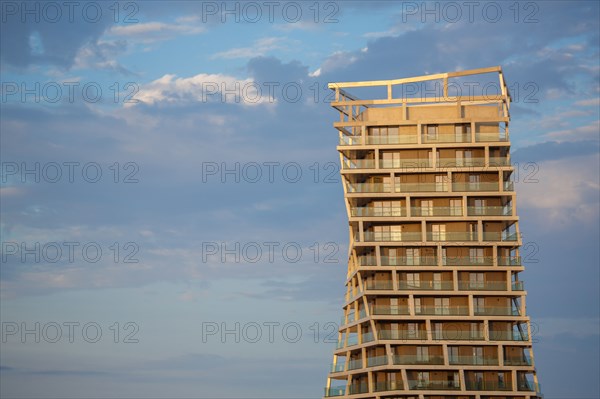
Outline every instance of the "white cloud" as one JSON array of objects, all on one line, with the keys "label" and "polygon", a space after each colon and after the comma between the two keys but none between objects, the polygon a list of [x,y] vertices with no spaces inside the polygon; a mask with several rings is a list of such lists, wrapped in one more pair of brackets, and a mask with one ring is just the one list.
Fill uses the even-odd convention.
[{"label": "white cloud", "polygon": [[598,171],[600,167],[600,154],[596,153],[592,155],[566,158],[554,161],[546,161],[536,164],[537,169],[520,169],[520,181],[516,186],[517,194],[517,206],[525,208],[529,208],[543,214],[542,221],[546,227],[562,229],[566,225],[578,223],[586,224],[597,223],[599,216],[600,203],[599,199],[600,187],[598,180]]},{"label": "white cloud", "polygon": [[562,335],[570,335],[579,338],[591,337],[600,335],[600,318],[542,318],[535,321],[537,331],[532,331],[532,335],[535,339],[536,335],[543,338],[555,337]]},{"label": "white cloud", "polygon": [[[241,80],[228,75],[218,74],[199,74],[185,79],[172,74],[167,74],[158,79],[142,86],[135,97],[138,101],[148,104],[169,103],[174,104],[179,103],[204,102],[238,103],[243,105],[274,104],[275,100],[267,96],[267,92],[263,92],[262,88],[250,78]],[[217,118],[212,122],[222,125],[223,121]],[[131,103],[125,106],[131,106],[136,105]]]},{"label": "white cloud", "polygon": [[587,125],[581,126],[575,128],[559,130],[550,132],[545,135],[549,138],[548,139],[560,142],[567,141],[595,140],[598,140],[600,136],[600,120],[597,120]]},{"label": "white cloud", "polygon": [[268,37],[255,41],[252,46],[235,48],[214,54],[211,58],[216,59],[221,58],[225,59],[248,58],[264,55],[273,50],[283,49],[286,47],[281,44],[286,38]]},{"label": "white cloud", "polygon": [[[206,28],[193,24],[185,23],[171,24],[160,22],[147,22],[128,25],[117,25],[109,29],[108,34],[125,38],[134,39],[146,43],[162,40],[165,40],[177,35],[191,35],[203,33]],[[191,20],[185,22],[195,22]]]}]

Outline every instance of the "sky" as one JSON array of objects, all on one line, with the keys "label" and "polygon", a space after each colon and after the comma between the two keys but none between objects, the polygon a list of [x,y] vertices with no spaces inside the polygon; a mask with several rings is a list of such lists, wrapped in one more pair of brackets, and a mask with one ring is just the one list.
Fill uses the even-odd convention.
[{"label": "sky", "polygon": [[51,3],[1,1],[0,201],[1,209],[0,320],[3,326],[0,356],[0,396],[4,398],[320,398],[323,393],[342,309],[348,246],[347,222],[338,168],[336,117],[327,83],[398,78],[501,65],[513,98],[510,130],[525,271],[521,275],[527,290],[527,312],[531,317],[537,373],[546,399],[600,398],[599,159],[599,3],[583,1],[475,2],[253,2],[147,1]]}]

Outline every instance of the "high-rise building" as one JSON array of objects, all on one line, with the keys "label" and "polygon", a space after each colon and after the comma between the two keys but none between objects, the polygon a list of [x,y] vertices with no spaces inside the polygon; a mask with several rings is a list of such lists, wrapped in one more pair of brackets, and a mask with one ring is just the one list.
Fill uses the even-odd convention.
[{"label": "high-rise building", "polygon": [[[342,321],[324,396],[387,399],[520,399],[541,397],[533,360],[530,320],[526,313],[526,292],[519,274],[524,270],[519,251],[521,244],[510,156],[509,123],[510,96],[500,66],[393,80],[338,83],[328,85],[336,93],[332,106],[339,111],[340,119],[333,125],[339,132],[339,153],[350,237],[347,282]],[[348,92],[357,90],[370,94],[381,93],[381,98],[361,100]],[[462,93],[463,89],[479,86],[485,93]],[[480,83],[491,76],[494,85]]]}]

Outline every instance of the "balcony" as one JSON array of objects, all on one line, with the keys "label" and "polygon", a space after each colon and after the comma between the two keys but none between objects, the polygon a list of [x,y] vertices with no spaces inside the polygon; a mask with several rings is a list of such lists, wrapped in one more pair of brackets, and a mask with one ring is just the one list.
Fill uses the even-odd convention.
[{"label": "balcony", "polygon": [[505,291],[507,288],[506,282],[500,281],[484,281],[486,282],[480,281],[459,281],[459,290],[470,290],[493,291]]},{"label": "balcony", "polygon": [[493,257],[487,256],[476,256],[472,257],[468,256],[447,256],[443,258],[443,264],[447,266],[453,266],[451,265],[462,266],[493,266]]},{"label": "balcony", "polygon": [[491,191],[495,192],[499,191],[499,186],[498,182],[472,182],[466,183],[461,182],[457,183],[452,183],[452,190],[455,192],[486,192]]},{"label": "balcony", "polygon": [[413,242],[418,241],[422,241],[422,237],[421,232],[411,232],[389,231],[365,231],[364,234],[364,242],[404,242],[408,241]]},{"label": "balcony", "polygon": [[514,309],[511,307],[489,306],[485,306],[481,307],[475,307],[474,312],[474,316],[519,316],[520,314],[518,309]]},{"label": "balcony", "polygon": [[473,340],[476,341],[484,340],[483,331],[465,331],[459,330],[439,331],[433,330],[433,340],[446,340],[469,341]]},{"label": "balcony", "polygon": [[459,381],[435,380],[408,380],[408,383],[411,390],[460,390],[460,385]]},{"label": "balcony", "polygon": [[377,257],[373,255],[365,255],[361,256],[358,256],[358,264],[361,266],[376,266],[377,264]]},{"label": "balcony", "polygon": [[401,281],[399,283],[399,290],[453,290],[453,281]]},{"label": "balcony", "polygon": [[466,389],[474,391],[512,391],[512,386],[510,382],[486,381],[478,381],[466,380]]},{"label": "balcony", "polygon": [[505,132],[496,132],[494,133],[476,133],[475,138],[477,143],[478,142],[502,142],[507,141],[507,136]]},{"label": "balcony", "polygon": [[351,183],[347,185],[347,193],[387,193],[391,192],[391,185],[383,183]]},{"label": "balcony", "polygon": [[437,257],[433,256],[409,257],[395,257],[381,256],[381,264],[385,266],[435,266],[438,264]]},{"label": "balcony", "polygon": [[357,384],[353,384],[349,386],[349,393],[350,395],[366,393],[369,392],[368,385],[367,383],[359,383]]},{"label": "balcony", "polygon": [[397,365],[440,365],[444,364],[444,358],[441,356],[429,356],[407,355],[394,355],[394,364]]},{"label": "balcony", "polygon": [[462,207],[411,207],[411,216],[419,216],[423,217],[432,216],[462,216],[463,212]]},{"label": "balcony", "polygon": [[367,144],[381,145],[390,144],[417,144],[417,135],[415,134],[410,135],[406,134],[407,135],[387,136],[367,136]]},{"label": "balcony", "polygon": [[395,287],[393,287],[393,282],[390,280],[366,280],[365,282],[365,286],[367,290],[391,290]]},{"label": "balcony", "polygon": [[426,331],[419,331],[397,330],[379,330],[379,339],[384,340],[427,340],[427,335]]},{"label": "balcony", "polygon": [[327,397],[331,397],[344,396],[346,393],[346,387],[332,387],[330,388],[325,388],[324,391],[324,396]]},{"label": "balcony", "polygon": [[384,356],[367,357],[367,367],[374,367],[388,364],[388,357],[384,355]]},{"label": "balcony", "polygon": [[541,393],[541,385],[536,383],[525,380],[518,383],[518,391],[525,391]]},{"label": "balcony", "polygon": [[489,157],[487,164],[484,158],[476,157],[478,158],[442,158],[438,159],[437,164],[438,167],[444,167],[448,168],[457,167],[482,167],[486,166],[493,167],[510,166],[510,162],[508,158],[502,157]]},{"label": "balcony", "polygon": [[362,359],[358,359],[354,360],[350,360],[348,363],[348,370],[353,370],[357,369],[362,368],[362,363],[363,365]]},{"label": "balcony", "polygon": [[478,207],[474,206],[470,206],[467,208],[468,216],[511,216],[513,212],[512,207],[492,206],[482,206]]},{"label": "balcony", "polygon": [[427,241],[442,242],[456,242],[473,241],[477,241],[478,237],[476,232],[427,232]]},{"label": "balcony", "polygon": [[351,216],[354,217],[401,217],[406,216],[406,207],[351,207]]},{"label": "balcony", "polygon": [[519,357],[510,357],[504,359],[504,365],[509,366],[531,366],[532,364],[531,360],[525,357],[517,358]]},{"label": "balcony", "polygon": [[341,146],[345,146],[362,145],[362,136],[350,136],[342,134],[339,138],[339,145]]},{"label": "balcony", "polygon": [[519,266],[522,264],[521,261],[521,257],[519,256],[511,256],[507,257],[499,256],[497,259],[499,267],[500,266]]},{"label": "balcony", "polygon": [[484,356],[450,356],[449,361],[450,365],[498,365],[498,358],[492,358]]},{"label": "balcony", "polygon": [[405,169],[416,168],[431,168],[432,166],[431,160],[427,159],[380,159],[380,167],[386,169],[397,169],[401,168]]},{"label": "balcony", "polygon": [[447,134],[443,133],[439,133],[435,135],[422,134],[422,143],[460,143],[471,142],[471,134],[469,133]]},{"label": "balcony", "polygon": [[330,373],[342,372],[346,370],[345,365],[346,367],[346,363],[345,362],[341,362],[343,363],[331,364]]},{"label": "balcony", "polygon": [[373,159],[344,159],[342,163],[342,168],[343,170],[354,169],[374,169],[375,167],[375,160]]},{"label": "balcony", "polygon": [[362,338],[361,343],[366,343],[374,341],[374,336],[372,332],[362,333]]},{"label": "balcony", "polygon": [[402,192],[406,193],[411,192],[448,192],[448,185],[445,183],[400,183],[396,185],[395,192]]},{"label": "balcony", "polygon": [[483,232],[483,241],[487,241],[508,242],[514,242],[518,241],[518,233],[513,233],[509,234],[501,232]]},{"label": "balcony", "polygon": [[446,307],[440,306],[420,306],[415,309],[415,315],[438,315],[442,316],[463,315],[469,315],[469,310],[468,306],[450,306]]},{"label": "balcony", "polygon": [[409,310],[408,306],[404,305],[389,306],[377,305],[373,305],[371,308],[371,315],[409,315]]},{"label": "balcony", "polygon": [[489,337],[490,341],[519,341],[521,342],[525,341],[529,341],[529,338],[527,332],[522,333],[518,331],[507,331],[499,330],[495,331],[490,329],[489,333]]},{"label": "balcony", "polygon": [[513,281],[512,284],[512,291],[524,291],[524,285],[523,281]]},{"label": "balcony", "polygon": [[401,380],[399,381],[383,381],[377,382],[373,384],[373,391],[375,392],[390,391],[403,390],[403,384]]}]

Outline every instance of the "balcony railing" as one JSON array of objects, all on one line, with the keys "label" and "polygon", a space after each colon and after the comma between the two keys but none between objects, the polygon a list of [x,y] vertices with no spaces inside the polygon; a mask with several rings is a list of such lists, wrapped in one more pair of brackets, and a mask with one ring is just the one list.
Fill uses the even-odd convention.
[{"label": "balcony railing", "polygon": [[427,340],[427,335],[426,331],[421,330],[417,331],[399,330],[379,330],[379,339],[384,340]]},{"label": "balcony railing", "polygon": [[466,380],[466,390],[485,391],[512,391],[512,385],[510,381],[505,382],[491,381],[478,381]]},{"label": "balcony railing", "polygon": [[351,207],[351,216],[356,217],[399,217],[406,216],[406,207]]},{"label": "balcony railing", "polygon": [[388,364],[388,357],[386,356],[377,356],[373,357],[368,357],[367,360],[367,367],[374,367]]},{"label": "balcony railing", "polygon": [[342,372],[346,370],[346,363],[344,362],[340,362],[342,363],[332,364],[331,365],[330,371],[333,373],[338,372]]},{"label": "balcony railing", "polygon": [[490,191],[499,191],[499,186],[498,182],[470,182],[466,183],[460,182],[458,183],[453,183],[452,188],[454,192],[469,192]]},{"label": "balcony railing", "polygon": [[453,290],[453,281],[430,281],[420,280],[418,281],[399,281],[399,289],[402,290]]},{"label": "balcony railing", "polygon": [[362,334],[362,338],[361,343],[365,343],[374,341],[374,334],[371,332],[367,332]]},{"label": "balcony railing", "polygon": [[376,315],[409,315],[409,310],[408,306],[404,305],[389,306],[379,305],[373,305],[371,308],[371,314]]},{"label": "balcony railing", "polygon": [[346,170],[347,169],[371,169],[375,168],[375,160],[373,159],[344,159],[342,165],[342,169]]},{"label": "balcony railing", "polygon": [[452,365],[498,365],[498,359],[490,357],[482,356],[449,356],[449,363]]},{"label": "balcony railing", "polygon": [[389,280],[380,280],[382,281],[374,280],[366,280],[365,282],[365,286],[367,290],[391,290],[394,288],[393,285],[393,281]]},{"label": "balcony railing", "polygon": [[469,266],[473,265],[476,266],[489,266],[493,265],[493,257],[489,256],[469,257],[471,256],[447,256],[443,258],[443,264],[446,265]]},{"label": "balcony railing", "polygon": [[512,290],[515,291],[523,291],[524,289],[524,285],[523,281],[513,281],[512,284]]},{"label": "balcony railing", "polygon": [[349,386],[349,395],[366,393],[369,391],[367,383],[359,383],[357,384],[353,384]]},{"label": "balcony railing", "polygon": [[518,331],[505,331],[501,330],[499,331],[489,330],[489,337],[490,341],[528,341],[529,339],[527,332],[522,333]]},{"label": "balcony railing", "polygon": [[517,386],[518,390],[519,391],[527,391],[541,393],[541,385],[530,381],[519,381]]},{"label": "balcony railing", "polygon": [[391,185],[384,183],[351,183],[347,185],[347,193],[387,193],[391,192]]},{"label": "balcony railing", "polygon": [[419,216],[423,217],[432,216],[462,216],[463,212],[462,207],[411,207],[411,216]]},{"label": "balcony railing", "polygon": [[460,381],[435,380],[408,380],[408,383],[411,390],[460,390]]},{"label": "balcony railing", "polygon": [[476,133],[475,138],[477,143],[478,142],[502,142],[507,141],[507,137],[505,132],[497,132],[495,133]]},{"label": "balcony railing", "polygon": [[420,306],[415,309],[415,314],[420,315],[469,315],[469,310],[468,306],[450,306],[446,307],[440,306]]},{"label": "balcony railing", "polygon": [[383,381],[377,382],[373,384],[373,388],[374,392],[390,391],[403,390],[403,384],[401,380],[397,381]]},{"label": "balcony railing", "polygon": [[344,396],[346,393],[346,387],[332,387],[330,388],[325,388],[324,391],[324,396],[327,397],[331,397]]},{"label": "balcony railing", "polygon": [[395,190],[397,192],[444,192],[448,191],[448,184],[444,183],[398,183]]},{"label": "balcony railing", "polygon": [[407,355],[394,355],[394,364],[397,365],[439,365],[444,364],[444,358],[441,356],[429,356]]},{"label": "balcony railing", "polygon": [[532,364],[531,360],[525,357],[520,358],[514,357],[509,357],[504,359],[504,365],[511,366],[531,366]]},{"label": "balcony railing", "polygon": [[439,133],[436,135],[432,135],[422,134],[422,143],[452,143],[467,142],[471,142],[471,134],[469,133],[447,134],[443,133]]},{"label": "balcony railing", "polygon": [[491,167],[510,166],[510,160],[504,157],[490,157],[487,163],[485,162],[485,158],[477,157],[475,158],[442,158],[438,159],[437,166],[440,167],[445,167],[449,168],[454,167],[482,167],[487,166]]},{"label": "balcony railing", "polygon": [[365,231],[364,234],[364,242],[377,242],[406,241],[422,241],[422,237],[421,232],[380,231]]},{"label": "balcony railing", "polygon": [[483,340],[484,336],[482,331],[467,331],[459,330],[437,331],[433,330],[433,340],[459,340],[468,341],[472,340],[476,341]]},{"label": "balcony railing", "polygon": [[459,290],[474,290],[497,291],[505,291],[507,288],[506,282],[500,281],[487,281],[483,282],[475,281],[459,281]]},{"label": "balcony railing", "polygon": [[431,159],[380,159],[380,167],[385,169],[398,168],[428,168],[432,167]]},{"label": "balcony railing", "polygon": [[442,242],[453,241],[459,242],[466,241],[477,241],[478,237],[477,232],[427,232],[427,241],[444,241]]},{"label": "balcony railing", "polygon": [[350,145],[348,146],[357,145],[361,145],[361,136],[349,136],[342,134],[339,138],[339,145],[343,146]]},{"label": "balcony railing", "polygon": [[417,143],[417,134],[405,134],[407,135],[387,136],[367,136],[367,143],[370,144],[413,144]]},{"label": "balcony railing", "polygon": [[519,316],[520,314],[518,309],[513,309],[512,307],[490,306],[475,307],[474,311],[474,315],[479,316]]},{"label": "balcony railing", "polygon": [[433,256],[409,257],[397,257],[381,256],[381,264],[385,266],[420,266],[418,265],[427,266],[434,266],[438,264],[437,257]]},{"label": "balcony railing", "polygon": [[483,232],[483,241],[500,241],[502,242],[509,241],[511,242],[518,241],[518,235],[517,233],[513,233],[509,234],[501,232]]},{"label": "balcony railing", "polygon": [[467,211],[469,216],[512,216],[512,207],[492,206],[468,206]]},{"label": "balcony railing", "polygon": [[499,267],[500,266],[519,266],[522,264],[521,261],[521,257],[519,256],[513,256],[507,257],[499,256],[497,259]]},{"label": "balcony railing", "polygon": [[362,363],[363,365],[362,359],[355,359],[357,360],[352,360],[348,361],[348,370],[353,370],[357,369],[362,368]]}]

